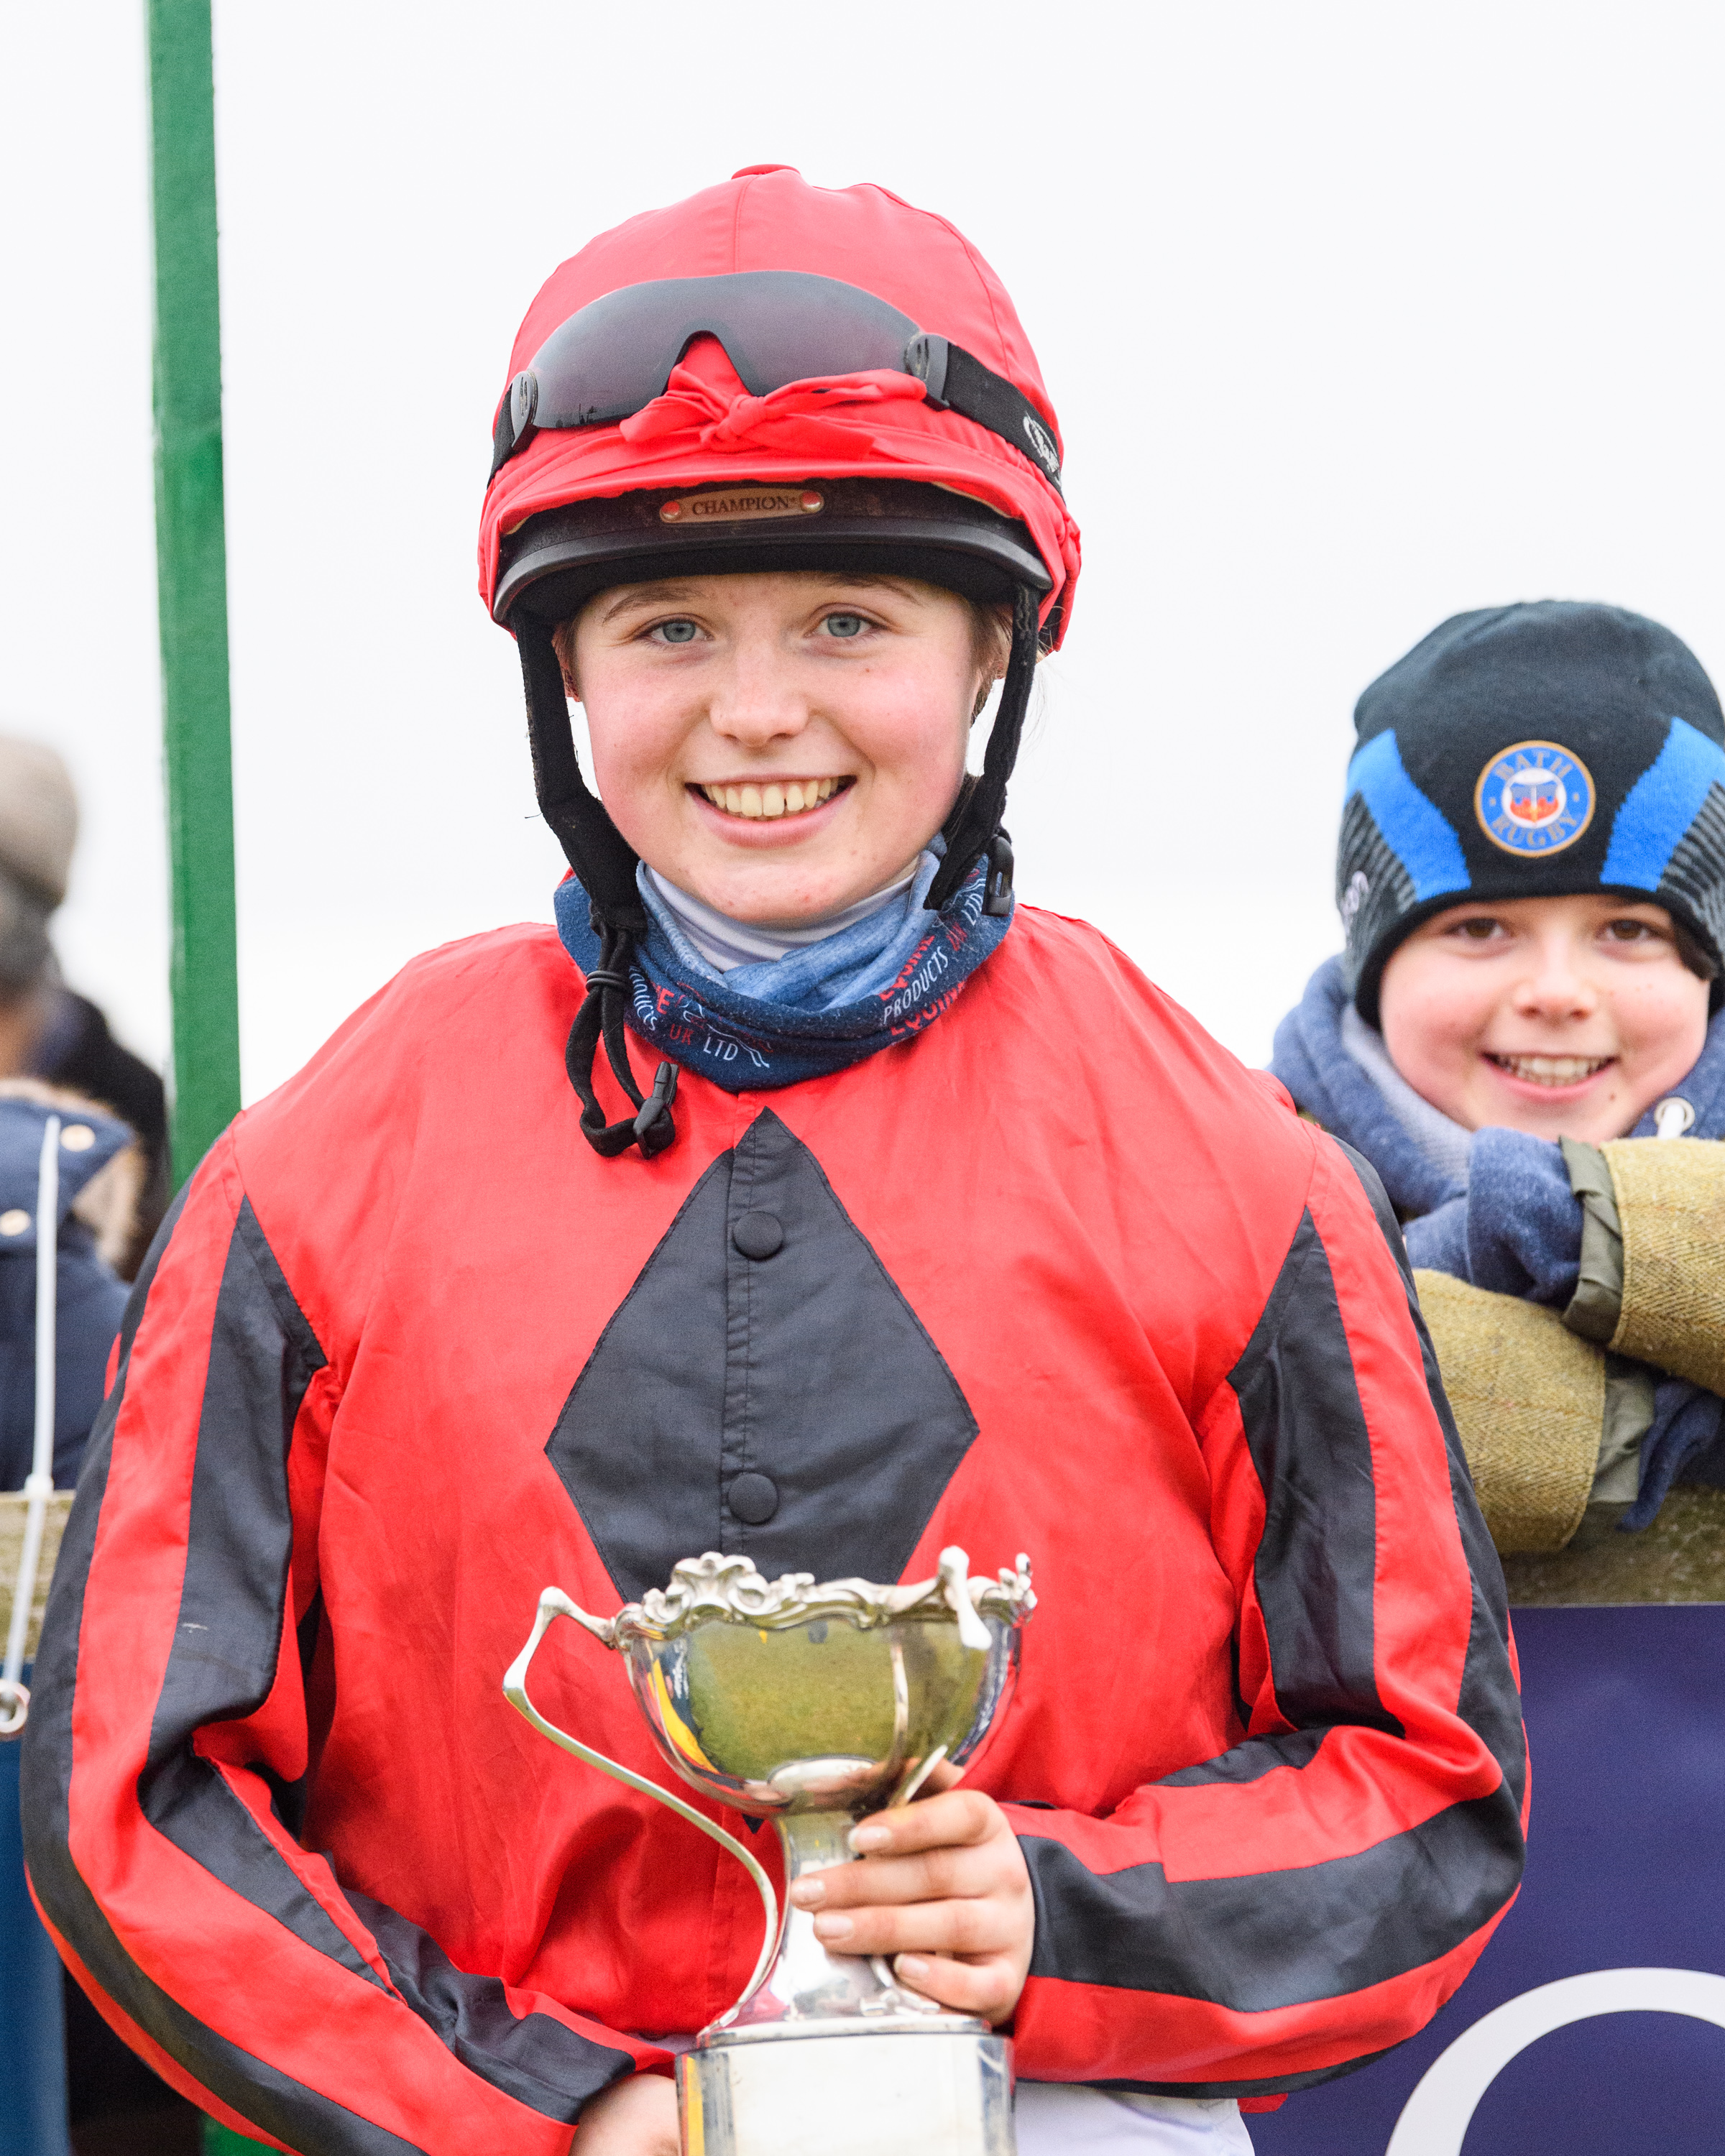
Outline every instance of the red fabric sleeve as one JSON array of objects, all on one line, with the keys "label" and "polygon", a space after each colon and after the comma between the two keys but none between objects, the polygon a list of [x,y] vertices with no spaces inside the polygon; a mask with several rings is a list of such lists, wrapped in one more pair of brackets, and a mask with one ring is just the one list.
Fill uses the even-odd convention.
[{"label": "red fabric sleeve", "polygon": [[1282,2092],[1386,2049],[1420,2029],[1464,1977],[1515,1894],[1523,1857],[1525,1755],[1501,1572],[1480,1518],[1392,1219],[1369,1168],[1322,1139],[1305,1212],[1250,1342],[1198,1420],[1212,1489],[1214,1540],[1235,1589],[1241,1741],[1219,1757],[1139,1789],[1108,1818],[1009,1807],[1032,1871],[1038,1906],[1036,1952],[1015,2024],[1020,2074],[1216,2096]]},{"label": "red fabric sleeve", "polygon": [[454,1969],[429,1936],[393,1912],[347,1894],[325,1858],[300,1846],[283,1816],[308,1758],[307,1716],[295,1631],[318,1590],[316,1532],[319,1463],[336,1398],[336,1379],[240,1188],[230,1137],[200,1168],[136,1286],[121,1336],[118,1373],[95,1432],[60,1561],[40,1653],[25,1760],[28,1868],[47,1921],[103,2012],[214,2114],[309,2156],[563,2154],[583,2102],[631,2070],[667,2066],[665,2053],[571,2014],[550,1998]]}]

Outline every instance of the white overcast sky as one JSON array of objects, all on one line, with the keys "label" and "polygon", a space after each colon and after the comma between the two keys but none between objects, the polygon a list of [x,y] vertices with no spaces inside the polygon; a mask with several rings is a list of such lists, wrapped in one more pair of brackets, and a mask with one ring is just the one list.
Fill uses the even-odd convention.
[{"label": "white overcast sky", "polygon": [[[492,410],[516,324],[542,276],[598,229],[762,161],[792,162],[818,184],[874,179],[951,217],[988,255],[1018,301],[1062,418],[1087,562],[1067,649],[1045,669],[1040,715],[1012,796],[1022,894],[1098,922],[1241,1055],[1262,1060],[1276,1019],[1337,938],[1330,869],[1353,700],[1364,683],[1447,613],[1522,597],[1606,598],[1657,615],[1725,670],[1721,250],[1724,14],[1704,5],[1353,4],[1353,0],[866,10],[755,0],[748,7],[218,0],[215,14],[243,1027],[247,1098],[270,1089],[416,948],[548,909],[560,857],[534,814],[513,649],[474,596],[474,535]],[[61,746],[82,788],[86,829],[59,939],[67,972],[147,1055],[167,1049],[167,934],[151,512],[149,306],[142,0],[0,0],[0,721]]]}]

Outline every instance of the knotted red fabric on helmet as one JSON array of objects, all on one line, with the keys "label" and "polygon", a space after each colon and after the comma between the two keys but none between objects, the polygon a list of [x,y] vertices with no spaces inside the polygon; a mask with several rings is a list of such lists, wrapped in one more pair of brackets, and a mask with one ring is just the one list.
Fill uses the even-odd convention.
[{"label": "knotted red fabric on helmet", "polygon": [[[634,445],[671,442],[692,434],[700,449],[783,450],[795,455],[855,454],[858,437],[848,406],[883,403],[891,398],[923,399],[926,385],[913,377],[879,370],[845,377],[793,383],[757,397],[746,392],[726,398],[680,362],[671,372],[666,393],[619,424],[619,434]],[[869,436],[870,446],[891,454],[891,444]]]}]

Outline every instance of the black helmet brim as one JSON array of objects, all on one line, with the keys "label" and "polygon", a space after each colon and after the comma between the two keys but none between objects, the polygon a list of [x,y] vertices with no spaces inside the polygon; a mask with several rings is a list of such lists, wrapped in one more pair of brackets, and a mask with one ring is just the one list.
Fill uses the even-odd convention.
[{"label": "black helmet brim", "polygon": [[814,479],[788,484],[781,491],[819,495],[820,508],[806,515],[666,521],[660,512],[670,501],[773,491],[764,481],[741,481],[732,489],[658,490],[569,504],[530,518],[501,542],[494,617],[506,625],[517,608],[552,624],[568,620],[596,593],[625,583],[701,575],[837,569],[916,578],[987,603],[1010,603],[1019,589],[1045,593],[1051,580],[1026,526],[979,502],[929,483]]}]

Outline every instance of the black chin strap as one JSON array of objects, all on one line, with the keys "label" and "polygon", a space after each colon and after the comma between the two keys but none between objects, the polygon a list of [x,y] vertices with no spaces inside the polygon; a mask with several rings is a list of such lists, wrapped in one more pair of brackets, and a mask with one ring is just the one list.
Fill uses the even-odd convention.
[{"label": "black chin strap", "polygon": [[[582,778],[573,742],[562,671],[547,624],[523,613],[515,624],[523,673],[536,789],[540,808],[589,898],[593,925],[601,943],[600,962],[587,974],[585,995],[567,1040],[565,1062],[569,1080],[582,1105],[580,1129],[599,1155],[613,1158],[634,1145],[649,1159],[670,1145],[676,1133],[671,1108],[677,1091],[678,1067],[668,1060],[660,1062],[650,1096],[641,1094],[629,1064],[624,1021],[634,939],[646,933],[646,920],[634,880],[637,858]],[[602,1040],[611,1072],[638,1112],[608,1123],[593,1087],[593,1067]]]},{"label": "black chin strap", "polygon": [[924,902],[926,909],[938,911],[945,907],[981,856],[986,854],[990,864],[983,912],[1000,917],[1010,911],[1014,865],[1009,838],[1001,826],[1008,785],[1019,750],[1038,659],[1038,598],[1028,587],[1020,586],[1014,597],[1011,655],[980,777],[968,778],[943,829],[947,851]]},{"label": "black chin strap", "polygon": [[[582,1103],[581,1128],[589,1144],[603,1158],[614,1158],[634,1144],[647,1159],[670,1146],[676,1134],[670,1107],[677,1092],[678,1067],[669,1060],[660,1062],[650,1096],[643,1098],[629,1062],[624,1021],[634,940],[629,932],[603,921],[593,908],[594,926],[601,938],[600,962],[587,974],[587,992],[567,1038],[564,1060],[570,1081]],[[637,1114],[607,1124],[592,1081],[597,1049],[602,1038],[612,1074],[636,1106]]]},{"label": "black chin strap", "polygon": [[573,742],[562,673],[548,624],[518,608],[511,624],[516,633],[524,680],[536,793],[540,809],[597,910],[636,933],[645,934],[645,918],[635,881],[638,859],[582,778]]}]

